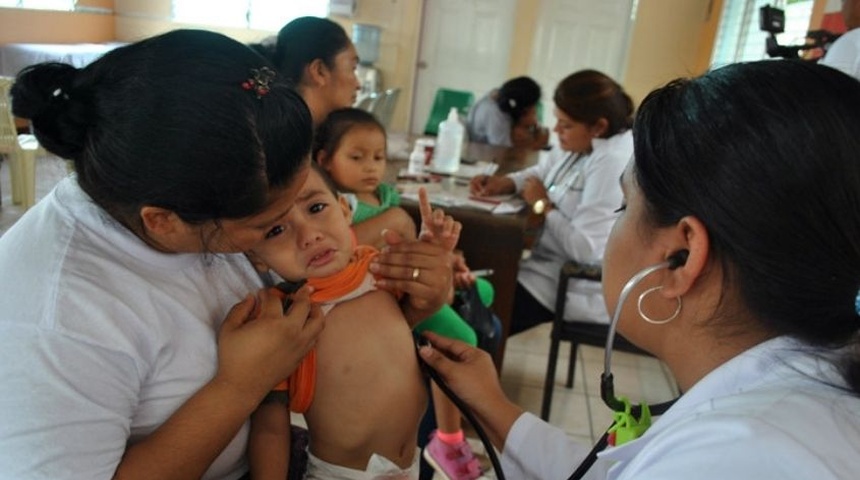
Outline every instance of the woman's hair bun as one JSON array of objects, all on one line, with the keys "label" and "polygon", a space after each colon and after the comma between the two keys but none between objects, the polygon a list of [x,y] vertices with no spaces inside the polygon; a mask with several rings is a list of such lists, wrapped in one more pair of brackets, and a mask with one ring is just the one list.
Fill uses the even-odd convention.
[{"label": "woman's hair bun", "polygon": [[19,73],[11,90],[13,112],[16,116],[31,120],[34,131],[40,143],[48,150],[64,158],[75,158],[82,150],[86,140],[87,124],[84,113],[85,108],[75,91],[74,83],[79,70],[74,66],[62,63],[49,62],[29,66]]},{"label": "woman's hair bun", "polygon": [[509,114],[516,123],[527,109],[535,105],[539,102],[541,95],[541,87],[530,77],[522,76],[506,81],[499,89],[497,93],[497,104],[502,112]]}]

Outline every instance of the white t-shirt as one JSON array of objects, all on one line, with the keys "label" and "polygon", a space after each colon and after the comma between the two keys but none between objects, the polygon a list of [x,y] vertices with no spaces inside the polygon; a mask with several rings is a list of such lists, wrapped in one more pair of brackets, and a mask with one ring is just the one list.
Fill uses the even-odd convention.
[{"label": "white t-shirt", "polygon": [[828,50],[824,58],[820,60],[820,64],[829,66],[837,69],[860,80],[860,27],[847,32],[837,39]]},{"label": "white t-shirt", "polygon": [[499,91],[494,90],[477,101],[469,110],[466,123],[470,141],[479,143],[508,147],[512,146],[511,131],[513,124],[512,117],[501,110],[494,97]]},{"label": "white t-shirt", "polygon": [[[111,478],[126,447],[152,432],[214,375],[217,361],[216,333],[231,306],[262,285],[249,263],[242,255],[162,254],[151,249],[97,206],[70,177],[60,182],[48,196],[23,216],[0,240],[0,392],[0,478]],[[205,479],[234,479],[246,472],[247,423],[205,474]]]}]

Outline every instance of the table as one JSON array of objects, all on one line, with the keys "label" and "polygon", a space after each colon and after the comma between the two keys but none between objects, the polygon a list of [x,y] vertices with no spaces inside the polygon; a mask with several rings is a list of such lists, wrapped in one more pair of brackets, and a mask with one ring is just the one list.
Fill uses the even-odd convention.
[{"label": "table", "polygon": [[[445,207],[446,212],[462,223],[463,228],[458,248],[462,250],[471,269],[493,269],[494,273],[489,279],[495,288],[493,310],[502,321],[503,332],[499,347],[494,358],[497,369],[501,370],[507,336],[511,319],[519,262],[525,245],[527,220],[529,216],[527,210],[514,214],[497,215],[481,210],[457,207]],[[464,158],[492,162],[498,164],[497,174],[503,174],[519,170],[536,163],[539,152],[526,149],[499,147],[483,144],[469,143]],[[398,172],[405,167],[412,144],[419,136],[389,133],[389,160],[386,172],[386,182],[396,182]],[[420,216],[415,202],[404,199],[402,206],[419,222]]]}]

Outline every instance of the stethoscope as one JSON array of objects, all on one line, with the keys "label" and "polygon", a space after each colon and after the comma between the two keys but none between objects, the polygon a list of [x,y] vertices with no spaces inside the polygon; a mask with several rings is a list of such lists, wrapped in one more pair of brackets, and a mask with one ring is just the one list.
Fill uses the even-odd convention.
[{"label": "stethoscope", "polygon": [[[626,283],[622,289],[608,329],[604,358],[604,370],[601,376],[600,397],[606,405],[615,412],[622,412],[629,408],[631,416],[639,417],[646,408],[654,415],[661,415],[672,406],[679,397],[669,401],[653,405],[631,406],[614,395],[614,383],[611,368],[612,349],[622,307],[629,295],[641,281],[654,272],[664,269],[673,270],[685,264],[690,252],[686,250],[681,250],[671,255],[666,261],[644,268],[632,276]],[[498,480],[504,480],[505,477],[494,449],[487,436],[464,402],[454,394],[437,373],[419,357],[419,362],[424,370],[456,405],[475,429],[489,457]],[[567,480],[581,480],[596,461],[598,453],[604,450],[609,445],[609,430],[607,430]]]}]

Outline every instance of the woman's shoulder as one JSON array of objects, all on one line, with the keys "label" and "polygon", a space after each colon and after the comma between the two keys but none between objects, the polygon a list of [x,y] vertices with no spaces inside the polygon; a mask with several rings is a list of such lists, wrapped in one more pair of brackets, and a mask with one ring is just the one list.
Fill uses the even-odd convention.
[{"label": "woman's shoulder", "polygon": [[631,130],[627,130],[605,139],[595,139],[593,142],[592,163],[606,163],[606,160],[616,164],[625,166],[632,159],[633,153],[633,139]]}]

